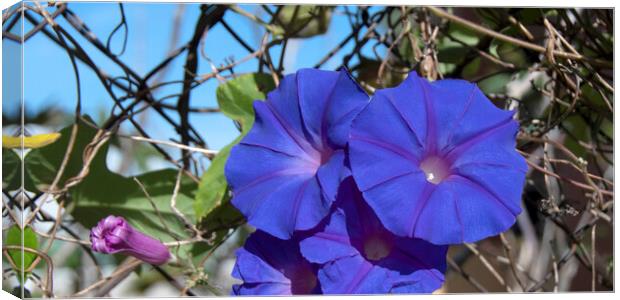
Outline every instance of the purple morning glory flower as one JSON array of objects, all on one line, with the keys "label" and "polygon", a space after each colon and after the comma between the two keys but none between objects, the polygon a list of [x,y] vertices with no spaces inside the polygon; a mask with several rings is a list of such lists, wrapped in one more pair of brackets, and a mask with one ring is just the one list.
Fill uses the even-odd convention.
[{"label": "purple morning glory flower", "polygon": [[104,219],[100,220],[96,227],[91,229],[90,234],[91,247],[94,251],[109,254],[120,253],[133,256],[150,264],[159,265],[167,262],[170,257],[170,253],[167,247],[157,240],[138,231],[128,224],[124,218],[110,215]]},{"label": "purple morning glory flower", "polygon": [[300,248],[303,256],[311,262],[322,265],[317,274],[324,294],[374,294],[397,293],[429,293],[437,289],[443,284],[446,267],[446,255],[448,246],[436,246],[420,239],[399,237],[385,229],[372,210],[364,201],[352,178],[342,182],[335,210],[329,218],[324,228],[300,242]]},{"label": "purple morning glory flower", "polygon": [[299,251],[299,240],[296,236],[288,240],[281,240],[257,229],[246,241],[244,247],[237,250],[237,260],[233,270],[232,276],[244,282],[238,285],[233,285],[232,295],[293,295],[318,294],[322,291],[316,277],[316,266],[310,263],[302,257]]},{"label": "purple morning glory flower", "polygon": [[488,100],[476,85],[463,80],[441,80],[430,83],[412,71],[404,82],[397,87],[380,90],[368,106],[357,116],[352,125],[349,147],[350,161],[353,176],[368,203],[388,229],[399,236],[416,237],[438,244],[454,244],[464,242],[472,242],[503,232],[513,224],[517,215],[521,212],[520,203],[527,167],[524,158],[515,151],[515,138],[519,125],[512,119],[513,113],[499,109]]},{"label": "purple morning glory flower", "polygon": [[268,94],[266,101],[254,101],[256,120],[251,130],[232,150],[225,168],[225,174],[233,192],[232,203],[247,217],[250,224],[270,234],[283,239],[289,239],[295,230],[307,230],[317,225],[328,213],[342,178],[347,175],[348,169],[344,167],[345,149],[352,119],[368,103],[369,97],[352,79],[346,70],[336,72],[311,69],[303,69],[294,74],[285,76],[276,90]]}]

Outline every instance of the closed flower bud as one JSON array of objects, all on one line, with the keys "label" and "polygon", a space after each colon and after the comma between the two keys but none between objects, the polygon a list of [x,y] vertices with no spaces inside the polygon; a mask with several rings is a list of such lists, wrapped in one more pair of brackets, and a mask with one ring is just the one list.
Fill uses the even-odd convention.
[{"label": "closed flower bud", "polygon": [[111,215],[99,221],[99,223],[90,231],[90,240],[92,244],[91,248],[97,252],[108,254],[120,253],[132,256],[151,264],[158,265],[166,263],[170,257],[170,253],[167,247],[157,240],[131,227],[124,218]]}]

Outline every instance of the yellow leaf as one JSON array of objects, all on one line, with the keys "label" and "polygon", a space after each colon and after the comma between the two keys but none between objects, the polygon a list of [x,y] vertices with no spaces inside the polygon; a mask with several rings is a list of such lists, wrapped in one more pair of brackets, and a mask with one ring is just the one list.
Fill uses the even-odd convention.
[{"label": "yellow leaf", "polygon": [[[42,134],[25,137],[23,139],[23,143],[24,148],[40,148],[50,144],[56,141],[62,135],[59,133],[48,133],[46,134]],[[21,137],[8,136],[4,135],[2,137],[2,148],[21,148]]]}]

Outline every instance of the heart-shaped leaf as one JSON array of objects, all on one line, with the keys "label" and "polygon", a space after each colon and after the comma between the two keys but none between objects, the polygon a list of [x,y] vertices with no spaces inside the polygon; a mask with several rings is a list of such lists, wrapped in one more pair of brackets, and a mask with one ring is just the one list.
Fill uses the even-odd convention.
[{"label": "heart-shaped leaf", "polygon": [[[241,124],[242,131],[240,136],[221,150],[212,161],[208,169],[203,175],[196,196],[196,200],[194,204],[195,213],[198,219],[203,219],[218,207],[227,203],[230,199],[228,192],[228,186],[224,174],[224,167],[228,158],[231,148],[239,142],[242,138],[250,129],[254,121],[254,112],[252,104],[255,100],[262,100],[266,98],[266,94],[275,87],[272,77],[266,74],[257,73],[255,74],[247,74],[228,81],[218,87],[216,92],[218,103],[222,112],[227,116]],[[237,212],[227,212],[234,216]],[[235,208],[230,206],[231,211]]]},{"label": "heart-shaped leaf", "polygon": [[[38,240],[35,232],[28,225],[23,232],[23,241],[22,238],[22,230],[18,225],[14,225],[9,228],[6,237],[5,244],[10,245],[24,247],[36,250],[38,247]],[[13,263],[15,272],[17,272],[20,283],[22,279],[21,272],[30,269],[32,265],[35,261],[38,255],[28,251],[23,251],[23,262],[22,259],[22,250],[7,250],[8,254]]]}]

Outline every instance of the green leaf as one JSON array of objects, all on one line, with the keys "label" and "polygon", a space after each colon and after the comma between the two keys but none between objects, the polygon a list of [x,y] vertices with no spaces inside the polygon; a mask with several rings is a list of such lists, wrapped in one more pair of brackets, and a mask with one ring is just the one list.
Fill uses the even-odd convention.
[{"label": "green leaf", "polygon": [[451,63],[445,63],[439,62],[438,67],[440,73],[444,74],[448,74],[454,72],[455,68],[456,70],[456,65]]},{"label": "green leaf", "polygon": [[512,81],[512,74],[508,73],[499,73],[482,80],[477,83],[479,87],[485,94],[498,93],[502,94],[506,92],[506,87],[508,83]]},{"label": "green leaf", "polygon": [[526,67],[529,63],[524,49],[514,45],[510,43],[503,42],[498,45],[496,50],[498,55],[503,61],[507,62],[512,63],[515,67],[520,68]]},{"label": "green leaf", "polygon": [[[11,149],[4,149],[3,147],[2,152],[2,170],[3,174],[2,183],[2,189],[9,191],[13,191],[18,190],[21,186],[21,168],[22,160],[19,155],[15,150]],[[26,169],[24,173],[24,180],[23,184],[26,191],[35,191],[37,190],[31,177],[27,169]],[[28,154],[33,151],[29,151]]]},{"label": "green leaf", "polygon": [[543,15],[545,9],[539,8],[523,8],[518,11],[516,19],[520,22],[525,25],[532,25],[538,23],[542,23],[542,19]]},{"label": "green leaf", "polygon": [[227,116],[241,124],[242,130],[241,135],[219,152],[212,161],[208,169],[203,175],[196,196],[196,200],[194,204],[195,215],[198,219],[202,219],[206,217],[216,208],[229,202],[230,198],[228,191],[228,187],[224,173],[224,168],[232,147],[237,144],[250,129],[254,121],[253,101],[265,99],[267,93],[275,87],[272,77],[265,74],[247,74],[229,81],[218,87],[216,93],[218,102],[223,113]]},{"label": "green leaf", "polygon": [[[599,109],[604,111],[608,109],[608,106],[599,91],[595,89],[589,84],[583,84],[581,88],[582,96],[585,99],[593,106]],[[608,99],[613,99],[613,94],[610,93],[606,95]]]},{"label": "green leaf", "polygon": [[[101,219],[109,215],[122,216],[138,230],[164,241],[171,241],[175,237],[188,237],[184,226],[171,209],[170,202],[177,176],[177,170],[163,170],[147,173],[136,177],[144,186],[150,197],[148,197],[134,179],[125,177],[110,171],[105,163],[109,144],[104,144],[93,159],[87,176],[78,184],[70,188],[67,208],[75,220],[87,228],[93,227]],[[26,171],[33,179],[39,188],[49,186],[53,180],[65,154],[73,126],[69,126],[61,131],[61,139],[48,146],[30,151],[26,157]],[[74,147],[59,185],[61,188],[67,179],[78,174],[83,166],[82,156],[86,147],[98,131],[80,120]],[[195,218],[192,205],[196,184],[184,176],[175,206],[193,222]]]},{"label": "green leaf", "polygon": [[329,27],[330,24],[333,7],[329,7],[310,5],[288,5],[283,6],[276,18],[273,26],[269,28],[273,34],[291,37],[309,37],[325,33]]},{"label": "green leaf", "polygon": [[608,137],[612,137],[614,136],[613,133],[614,129],[613,122],[608,119],[604,119],[602,122],[601,127],[600,129],[603,134]]},{"label": "green leaf", "polygon": [[[457,23],[451,22],[448,28],[448,32],[453,38],[473,47],[479,43],[480,39],[479,34],[475,31],[469,28]],[[459,43],[451,40],[452,45],[462,45]]]},{"label": "green leaf", "polygon": [[[456,23],[450,23],[447,31],[447,35],[442,35],[439,39],[437,47],[438,49],[438,59],[441,63],[460,64],[468,57],[468,53],[472,51],[468,46],[474,47],[480,42],[480,36],[475,32],[468,28]],[[461,41],[460,43],[456,41],[455,40]]]},{"label": "green leaf", "polygon": [[[230,193],[224,173],[224,168],[232,147],[237,144],[250,130],[254,120],[253,101],[265,99],[268,92],[274,89],[275,85],[271,76],[264,74],[247,74],[229,81],[219,86],[216,92],[218,103],[222,112],[230,118],[241,124],[242,131],[239,137],[222,149],[213,159],[208,169],[203,175],[195,197],[194,208],[196,217],[199,221],[200,228],[206,231],[216,233],[216,238],[211,243],[216,244],[225,239],[229,228],[233,227],[235,222],[243,219],[242,215],[230,202]],[[186,255],[196,262],[208,255],[208,250],[214,246],[201,243],[193,246]]]},{"label": "green leaf", "polygon": [[462,63],[466,56],[464,55],[471,51],[467,48],[462,46],[449,46],[445,47],[440,47],[438,54],[438,59],[441,63],[458,64]]},{"label": "green leaf", "polygon": [[507,11],[507,8],[475,8],[475,12],[480,18],[482,22],[492,29],[494,29],[501,24],[504,17],[502,14],[502,11]]},{"label": "green leaf", "polygon": [[[60,131],[61,136],[57,141],[45,147],[30,150],[24,159],[26,176],[30,179],[37,190],[44,191],[51,185],[64,158],[72,133],[73,124]],[[75,142],[67,163],[66,167],[58,183],[57,187],[64,186],[66,180],[78,174],[82,168],[83,164],[82,155],[87,144],[91,142],[96,132],[96,130],[82,121],[80,121],[77,131]],[[102,169],[106,169],[105,158],[92,161],[91,170]],[[107,152],[107,145],[98,151],[98,157]],[[95,123],[87,116],[83,117],[92,124]]]},{"label": "green leaf", "polygon": [[224,175],[224,168],[232,147],[240,141],[241,135],[234,141],[219,152],[217,156],[213,159],[209,168],[202,177],[196,196],[196,200],[194,204],[195,213],[199,218],[206,216],[215,208],[228,201],[230,197],[227,192],[228,188],[226,179]]},{"label": "green leaf", "polygon": [[[422,38],[419,27],[415,26],[412,28],[410,28],[410,34],[415,38],[416,44],[412,46],[412,42],[406,35],[400,42],[397,46],[398,51],[401,57],[408,62],[408,65],[415,65],[417,62],[415,56],[414,49],[412,48],[417,47],[421,52],[424,47],[423,39]],[[398,33],[399,35],[401,30],[404,30],[403,26],[399,26]]]},{"label": "green leaf", "polygon": [[[12,245],[34,249],[38,249],[38,242],[36,234],[30,227],[26,227],[23,232],[24,236],[23,244],[22,241],[22,229],[17,225],[13,225],[8,230],[5,242],[6,245]],[[9,257],[17,268],[15,271],[17,272],[19,281],[21,282],[21,276],[22,270],[28,270],[37,258],[37,254],[23,250],[23,265],[22,262],[22,250],[8,250]]]},{"label": "green leaf", "polygon": [[522,24],[527,25],[543,25],[543,18],[552,18],[558,16],[558,10],[554,8],[522,8],[517,18]]},{"label": "green leaf", "polygon": [[[529,61],[526,53],[524,49],[513,44],[502,41],[494,38],[489,47],[489,52],[505,62],[512,63],[515,67],[520,68],[525,68],[529,65]],[[513,27],[507,27],[501,31],[501,33],[507,35],[519,38],[520,33],[519,33],[517,28]]]},{"label": "green leaf", "polygon": [[561,122],[563,125],[571,134],[566,137],[564,144],[571,152],[577,156],[582,157],[586,155],[587,151],[579,142],[583,142],[587,144],[591,141],[590,129],[590,125],[579,115],[571,115]]},{"label": "green leaf", "polygon": [[15,153],[12,149],[8,149],[2,148],[2,188],[9,191],[13,191],[19,189],[21,186],[21,180],[20,176],[21,172],[21,160],[17,153]]},{"label": "green leaf", "polygon": [[[378,72],[380,68],[382,62],[381,61],[361,56],[359,64],[358,64],[351,69],[351,71],[356,73],[358,80],[367,84],[373,87],[377,87],[381,86],[379,82],[378,76]],[[386,87],[392,87],[396,86],[402,82],[405,78],[406,74],[402,73],[392,72],[388,68],[384,68],[383,83]]]},{"label": "green leaf", "polygon": [[[110,172],[90,174],[87,178],[72,191],[73,209],[71,213],[74,218],[83,225],[88,228],[94,227],[98,221],[110,215],[122,216],[133,226],[140,231],[164,241],[174,241],[173,237],[184,238],[188,236],[183,224],[170,207],[170,203],[174,188],[177,175],[177,170],[161,170],[140,175],[135,178],[143,184],[150,197],[145,194],[136,181]],[[194,182],[184,176],[176,201],[176,206],[193,224],[195,220],[192,206],[193,192],[197,187]]]},{"label": "green leaf", "polygon": [[253,104],[254,100],[264,99],[267,92],[272,90],[275,86],[273,79],[270,75],[262,73],[252,73],[243,75],[228,81],[217,88],[216,93],[218,104],[223,114],[232,119],[240,123],[244,133],[250,130],[254,120],[254,115]]},{"label": "green leaf", "polygon": [[466,79],[472,79],[476,77],[480,73],[481,65],[482,61],[480,57],[476,57],[467,64],[463,69],[462,73],[462,77]]},{"label": "green leaf", "polygon": [[[94,227],[99,220],[110,215],[122,216],[136,229],[164,242],[188,239],[192,235],[171,208],[171,200],[178,174],[177,170],[163,170],[146,173],[132,178],[124,177],[109,170],[105,162],[109,145],[104,143],[93,159],[87,176],[78,184],[70,188],[66,209],[76,221],[88,229]],[[27,172],[34,177],[38,187],[42,188],[50,185],[61,163],[68,145],[73,125],[61,130],[62,137],[57,141],[46,147],[30,151],[26,158]],[[218,216],[207,218],[213,226],[206,228],[213,228],[217,236],[208,242],[199,242],[170,248],[171,252],[178,257],[181,269],[187,268],[188,259],[192,258],[192,263],[203,257],[226,236],[227,229],[215,228],[219,221],[228,222],[225,218],[235,214],[235,210],[229,205],[217,209]],[[74,147],[69,157],[67,166],[59,186],[63,186],[67,179],[77,175],[83,166],[82,157],[86,146],[91,142],[97,130],[80,120]],[[193,224],[197,223],[193,202],[198,185],[184,175],[176,199],[176,208]],[[249,93],[245,91],[231,93],[236,99],[247,100],[248,97],[264,98],[264,94]],[[247,117],[239,118],[241,124],[253,124],[253,114],[251,119]],[[142,184],[148,195],[144,191],[136,181]],[[228,156],[220,153],[223,160]],[[223,179],[223,169],[220,173]]]}]

